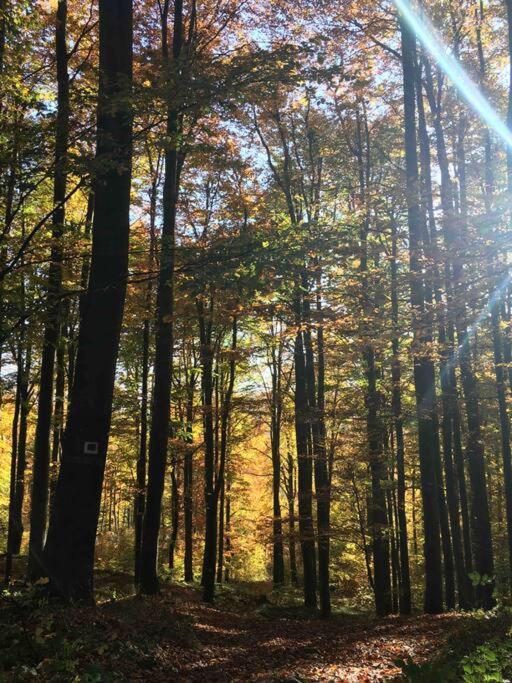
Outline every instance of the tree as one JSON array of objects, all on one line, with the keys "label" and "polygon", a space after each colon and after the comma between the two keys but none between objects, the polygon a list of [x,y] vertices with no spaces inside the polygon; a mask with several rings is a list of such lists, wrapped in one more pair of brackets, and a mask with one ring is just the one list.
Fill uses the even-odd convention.
[{"label": "tree", "polygon": [[50,579],[51,590],[65,599],[88,600],[93,599],[93,576],[94,550],[107,448],[112,406],[112,397],[127,278],[132,145],[132,120],[131,97],[132,69],[132,3],[128,0],[100,0],[99,11],[100,53],[100,77],[98,104],[95,199],[90,277],[81,315],[76,367],[62,452],[62,459],[45,550],[46,572]]},{"label": "tree", "polygon": [[61,292],[62,286],[63,234],[65,223],[65,207],[68,167],[69,122],[70,114],[67,33],[67,0],[59,0],[55,20],[55,52],[57,76],[57,110],[55,140],[54,203],[55,209],[52,220],[52,238],[47,290],[47,317],[45,328],[41,364],[41,375],[39,383],[38,412],[34,449],[34,458],[31,501],[28,577],[30,581],[36,581],[45,575],[43,552],[47,517],[50,467],[50,437],[52,422],[52,401],[53,397],[55,357],[61,331]]}]

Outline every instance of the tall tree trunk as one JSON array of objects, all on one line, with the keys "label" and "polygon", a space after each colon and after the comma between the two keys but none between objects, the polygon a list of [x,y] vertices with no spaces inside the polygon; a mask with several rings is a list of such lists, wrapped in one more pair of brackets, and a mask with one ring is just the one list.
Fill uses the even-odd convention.
[{"label": "tall tree trunk", "polygon": [[57,111],[55,152],[54,195],[53,199],[56,209],[53,215],[51,253],[47,287],[47,307],[43,341],[40,376],[37,420],[35,435],[30,518],[30,528],[28,574],[29,581],[35,581],[45,574],[43,551],[47,521],[50,467],[50,438],[52,423],[52,402],[53,396],[55,355],[59,340],[60,328],[63,248],[62,241],[65,219],[65,199],[66,195],[70,113],[67,38],[67,0],[58,0],[55,36],[55,46],[57,77]]},{"label": "tall tree trunk", "polygon": [[184,477],[183,496],[184,518],[184,580],[187,582],[192,582],[194,578],[193,573],[193,445],[193,412],[195,380],[194,371],[190,369],[190,377],[187,383],[186,414],[186,422],[187,446],[184,456]]},{"label": "tall tree trunk", "polygon": [[282,343],[280,339],[276,339],[276,334],[272,323],[271,356],[270,367],[272,384],[270,402],[271,419],[270,432],[272,463],[272,484],[273,518],[272,526],[273,538],[273,570],[272,574],[274,587],[280,587],[285,581],[282,520],[280,500],[281,478],[281,432],[282,410]]},{"label": "tall tree trunk", "polygon": [[[54,402],[54,406],[50,471],[49,494],[49,517],[51,517],[55,493],[61,449],[62,438],[64,426],[65,382],[66,377],[65,356],[66,345],[63,336],[63,325],[59,333],[59,343],[56,352],[55,393]],[[69,316],[69,306],[63,306],[63,317]]]},{"label": "tall tree trunk", "polygon": [[153,298],[153,283],[152,272],[155,261],[155,236],[157,209],[158,184],[160,167],[158,162],[154,171],[151,185],[149,201],[150,224],[148,266],[148,277],[145,294],[145,316],[142,333],[142,366],[141,389],[140,419],[139,449],[136,467],[136,491],[134,501],[135,550],[134,555],[134,582],[137,589],[140,583],[142,534],[146,493],[148,419],[151,322],[151,309]]},{"label": "tall tree trunk", "polygon": [[[142,528],[144,515],[146,486],[147,454],[148,414],[149,384],[149,356],[150,334],[150,322],[148,316],[149,312],[146,308],[146,318],[144,322],[142,338],[142,367],[141,390],[140,421],[139,449],[136,468],[136,490],[134,504],[135,534],[134,575],[134,582],[137,589],[140,584]],[[148,299],[145,304],[149,304]]]},{"label": "tall tree trunk", "polygon": [[219,583],[222,582],[222,574],[224,547],[224,504],[225,482],[225,475],[227,463],[228,443],[228,430],[231,411],[235,379],[237,342],[238,325],[236,316],[233,316],[230,356],[229,363],[229,373],[227,387],[222,400],[220,415],[220,453],[219,468],[215,486],[215,493],[216,503],[218,506],[219,496],[222,496],[219,512],[219,536],[218,559],[218,575],[220,579]]},{"label": "tall tree trunk", "polygon": [[226,484],[226,506],[225,529],[225,548],[226,558],[224,576],[225,583],[229,583],[231,578],[230,568],[231,560],[231,506],[230,481],[228,477]]},{"label": "tall tree trunk", "polygon": [[[445,497],[439,440],[436,449],[436,472],[440,510],[441,535],[443,552],[447,609],[455,608],[455,570],[459,592],[459,597],[465,604],[467,578],[465,571],[460,534],[460,526],[452,460],[452,428],[451,399],[448,369],[448,364],[453,350],[447,338],[446,329],[447,325],[438,264],[440,260],[437,242],[437,232],[433,201],[431,171],[430,142],[427,129],[423,98],[421,65],[417,66],[416,74],[418,117],[418,132],[421,166],[421,200],[424,217],[423,223],[424,233],[424,253],[430,264],[427,273],[427,280],[425,288],[427,306],[431,308],[436,307],[438,320],[438,340],[441,353],[440,374],[441,396],[443,411],[441,424],[444,472],[446,480],[448,504]],[[437,424],[435,434],[439,433]]]},{"label": "tall tree trunk", "polygon": [[16,383],[16,387],[12,425],[11,446],[10,480],[9,497],[7,543],[5,563],[4,580],[7,585],[10,581],[12,570],[12,563],[14,552],[13,543],[15,532],[14,526],[15,516],[16,479],[18,450],[19,421],[21,405],[21,392],[23,377],[23,347],[21,341],[18,345]]},{"label": "tall tree trunk", "polygon": [[[505,378],[503,362],[503,343],[500,325],[500,301],[493,301],[491,305],[491,332],[493,348],[494,364],[499,413],[506,508],[507,534],[509,557],[509,590],[512,585],[512,466],[511,429],[507,403]],[[493,204],[494,182],[492,146],[489,128],[485,127],[483,132],[484,138],[484,151],[485,187],[484,200],[487,224],[491,239],[496,228],[493,213]],[[480,70],[480,85],[485,93],[486,89],[486,68],[481,33],[481,25],[484,18],[483,5],[480,1],[477,23],[477,41]],[[498,268],[498,260],[495,255],[491,254],[488,259],[488,269],[491,276]],[[491,277],[491,290],[501,285]]]},{"label": "tall tree trunk", "polygon": [[466,413],[468,429],[467,458],[472,493],[471,508],[471,520],[475,569],[482,579],[476,589],[479,606],[489,609],[492,604],[494,566],[492,548],[492,539],[485,472],[484,449],[482,440],[480,411],[476,378],[472,363],[470,343],[466,315],[466,289],[464,281],[462,261],[458,251],[465,232],[459,224],[454,213],[454,200],[440,110],[435,101],[430,70],[427,64],[426,79],[427,93],[434,118],[438,161],[441,177],[441,202],[443,214],[443,230],[447,253],[447,278],[448,312],[454,322],[458,340],[458,356],[461,380],[466,406]]},{"label": "tall tree trunk", "polygon": [[302,328],[302,305],[297,295],[295,307],[297,330],[294,345],[295,389],[295,425],[298,471],[299,530],[303,565],[303,575],[304,603],[307,608],[316,608],[317,604],[316,589],[317,580],[316,575],[316,560],[312,502],[312,480],[313,470],[311,452],[308,441],[310,437],[306,366]]},{"label": "tall tree trunk", "polygon": [[[128,252],[132,143],[131,87],[132,77],[132,0],[99,0],[100,53],[100,77],[98,111],[97,165],[105,168],[96,182],[91,267],[88,288],[81,315],[76,366],[66,429],[63,441],[62,459],[55,497],[54,513],[50,523],[45,551],[46,561],[51,590],[65,599],[92,600],[94,551],[110,425],[116,364],[124,306],[128,268]],[[115,100],[119,105],[113,111],[112,104]]]},{"label": "tall tree trunk", "polygon": [[213,373],[213,366],[214,354],[212,346],[212,322],[211,317],[213,305],[213,296],[212,294],[209,310],[205,309],[204,300],[197,298],[198,319],[200,335],[202,378],[201,382],[203,415],[204,447],[205,454],[204,471],[205,484],[204,488],[205,504],[205,537],[202,574],[203,598],[204,602],[214,602],[217,534],[217,502],[215,492],[215,454],[213,408],[213,394],[214,390]]},{"label": "tall tree trunk", "polygon": [[168,566],[170,570],[174,570],[174,564],[176,545],[179,531],[180,511],[179,486],[177,476],[177,464],[176,455],[173,453],[173,461],[170,474],[171,484],[171,532],[169,544]]},{"label": "tall tree trunk", "polygon": [[288,544],[290,571],[290,581],[293,587],[298,585],[298,574],[296,554],[295,515],[295,483],[293,457],[289,450],[287,461],[287,490],[288,512]]},{"label": "tall tree trunk", "polygon": [[30,391],[29,387],[31,364],[32,351],[30,343],[25,352],[25,356],[20,394],[21,405],[20,403],[19,430],[17,449],[16,482],[13,515],[13,519],[11,545],[12,552],[16,555],[20,553],[24,529],[23,524],[23,509],[25,493],[25,476],[27,460],[26,456],[27,446],[28,418],[30,410],[29,399],[30,401]]},{"label": "tall tree trunk", "polygon": [[368,264],[368,234],[370,227],[370,215],[368,203],[368,187],[371,175],[371,155],[365,106],[363,101],[361,114],[358,107],[356,114],[355,154],[357,161],[359,181],[359,200],[364,209],[363,223],[360,232],[361,247],[360,268],[362,287],[362,297],[361,310],[363,322],[362,335],[364,340],[363,355],[367,387],[366,392],[366,422],[368,457],[371,481],[371,495],[369,499],[368,519],[371,531],[373,563],[373,588],[377,614],[382,615],[388,614],[392,611],[389,542],[390,537],[387,518],[385,483],[387,479],[387,468],[384,457],[383,446],[383,425],[380,416],[380,396],[377,390],[377,380],[378,370],[376,362],[374,345],[371,340],[372,335],[366,321],[371,320],[375,313],[375,306],[371,300],[373,293],[369,293]]},{"label": "tall tree trunk", "polygon": [[[175,240],[176,216],[179,186],[178,153],[178,133],[179,121],[174,102],[169,101],[167,115],[167,149],[165,155],[165,175],[163,193],[163,214],[159,272],[156,307],[157,312],[153,399],[151,409],[151,424],[149,444],[148,478],[142,537],[140,587],[141,593],[152,594],[158,593],[158,542],[170,426],[170,404],[172,373],[173,339]],[[183,0],[174,0],[172,60],[169,55],[167,35],[169,0],[165,0],[162,18],[162,53],[169,86],[178,78],[183,36]],[[169,99],[178,85],[174,82],[174,88],[169,87]]]},{"label": "tall tree trunk", "polygon": [[401,371],[399,341],[399,322],[398,291],[397,277],[398,273],[398,258],[396,223],[392,219],[391,298],[393,333],[392,342],[392,411],[396,442],[397,496],[398,540],[400,563],[400,574],[401,578],[400,587],[399,609],[401,614],[410,614],[412,609],[407,524],[405,504],[406,485],[405,468],[405,456],[401,392]]},{"label": "tall tree trunk", "polygon": [[[323,405],[321,415],[317,397],[317,391],[314,362],[314,355],[311,334],[310,307],[306,292],[304,299],[304,319],[306,327],[303,333],[305,356],[306,383],[308,395],[308,405],[311,436],[317,506],[318,542],[318,583],[321,613],[324,618],[330,616],[329,555],[329,481],[327,467],[325,441],[325,429]],[[307,279],[303,278],[303,289],[307,292]],[[322,384],[323,382],[323,362],[322,364]],[[322,402],[323,400],[323,385],[322,387]]]},{"label": "tall tree trunk", "polygon": [[429,332],[424,330],[425,318],[425,305],[420,258],[421,254],[422,222],[419,200],[419,183],[416,141],[415,98],[415,36],[401,17],[402,56],[404,103],[405,151],[407,182],[407,199],[411,280],[411,304],[413,309],[414,355],[414,377],[418,424],[420,467],[424,525],[425,584],[425,612],[434,613],[442,611],[442,576],[438,486],[436,478],[435,460],[436,436],[434,432],[435,398],[435,377],[433,364],[426,349],[430,339]]},{"label": "tall tree trunk", "polygon": [[222,584],[224,573],[224,558],[225,536],[225,483],[224,479],[220,487],[219,508],[219,520],[218,543],[217,575],[217,583]]},{"label": "tall tree trunk", "polygon": [[317,385],[315,426],[316,430],[316,444],[314,469],[317,506],[318,545],[318,568],[320,607],[322,617],[327,618],[331,613],[329,561],[330,557],[330,480],[327,456],[327,435],[325,421],[325,356],[323,326],[321,320],[322,310],[321,287],[321,271],[318,265],[317,272],[316,312],[319,318],[317,329]]},{"label": "tall tree trunk", "polygon": [[[473,586],[469,578],[473,571],[473,553],[471,537],[471,523],[466,482],[466,471],[462,440],[461,410],[459,404],[457,388],[455,346],[455,325],[453,316],[449,316],[447,330],[450,347],[453,351],[453,359],[449,365],[453,426],[453,442],[455,466],[458,481],[461,513],[464,554],[467,578],[469,586],[468,592],[470,603],[474,603],[474,593]],[[465,116],[461,115],[457,131],[456,152],[460,194],[460,213],[462,221],[466,225],[467,215],[466,163],[464,142],[465,128]],[[446,277],[447,283],[450,278],[447,271]],[[448,263],[445,268],[448,272]]]}]

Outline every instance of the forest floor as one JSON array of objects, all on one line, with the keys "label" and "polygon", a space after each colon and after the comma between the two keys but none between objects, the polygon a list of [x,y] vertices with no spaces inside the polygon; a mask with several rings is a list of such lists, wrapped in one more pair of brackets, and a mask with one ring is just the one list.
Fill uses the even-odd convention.
[{"label": "forest floor", "polygon": [[[329,622],[306,615],[300,608],[285,607],[266,602],[261,585],[222,589],[215,606],[202,604],[198,589],[177,585],[166,585],[158,597],[141,599],[131,595],[122,595],[124,575],[104,576],[102,581],[109,598],[93,607],[52,607],[21,590],[4,594],[0,606],[0,663],[0,681],[82,681],[93,683],[112,681],[316,681],[359,682],[403,680],[398,660],[412,660],[416,664],[440,660],[453,650],[469,644],[469,633],[479,633],[475,643],[485,640],[484,632],[496,634],[495,625],[475,624],[475,617],[456,613],[437,616],[420,615],[379,619],[368,614],[337,611]],[[430,678],[428,674],[413,680],[448,681],[439,673]]]}]

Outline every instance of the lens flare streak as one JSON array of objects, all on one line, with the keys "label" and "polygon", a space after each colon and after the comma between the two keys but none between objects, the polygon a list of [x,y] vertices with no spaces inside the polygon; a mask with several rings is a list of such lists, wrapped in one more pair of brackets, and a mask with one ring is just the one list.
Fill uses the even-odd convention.
[{"label": "lens flare streak", "polygon": [[[487,126],[512,150],[512,133],[502,119],[497,113],[478,87],[471,79],[460,64],[440,38],[426,16],[420,15],[412,9],[408,0],[392,0],[402,19],[414,33],[419,41],[437,64],[450,80],[462,97]],[[462,352],[479,327],[497,304],[512,280],[512,274],[508,273],[499,285],[491,294],[487,302],[467,331],[462,342],[454,352],[443,369],[446,373],[458,360]]]}]

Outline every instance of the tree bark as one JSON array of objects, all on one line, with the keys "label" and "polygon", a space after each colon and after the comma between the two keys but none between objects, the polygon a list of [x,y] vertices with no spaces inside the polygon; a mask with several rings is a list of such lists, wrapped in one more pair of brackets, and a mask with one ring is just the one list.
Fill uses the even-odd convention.
[{"label": "tree bark", "polygon": [[70,113],[67,38],[67,0],[59,0],[57,7],[55,38],[55,46],[57,77],[57,111],[55,149],[54,194],[53,201],[56,208],[53,216],[51,250],[47,287],[47,306],[41,363],[37,419],[35,434],[31,500],[28,575],[29,581],[35,581],[45,574],[43,554],[47,520],[50,470],[50,439],[52,424],[52,403],[53,397],[55,356],[60,334],[63,246],[62,242],[65,220],[65,200],[66,196]]},{"label": "tree bark", "polygon": [[281,479],[281,428],[283,403],[282,390],[282,343],[280,339],[276,339],[276,333],[272,321],[271,338],[271,356],[270,361],[271,383],[270,409],[271,415],[270,435],[272,460],[272,484],[273,518],[272,526],[273,540],[273,568],[272,575],[274,588],[283,585],[285,579],[282,522],[280,499]]},{"label": "tree bark", "polygon": [[187,446],[184,457],[184,479],[183,496],[184,518],[184,580],[187,582],[192,582],[194,578],[193,573],[193,445],[193,413],[194,399],[195,379],[194,370],[191,369],[187,384],[186,411],[186,420]]},{"label": "tree bark", "polygon": [[472,492],[471,509],[471,521],[475,569],[480,577],[476,592],[479,606],[488,609],[493,604],[494,568],[489,508],[485,473],[484,450],[481,431],[480,411],[476,379],[472,364],[471,352],[466,315],[466,293],[464,281],[462,260],[458,252],[465,231],[457,220],[454,211],[454,201],[440,110],[435,104],[430,72],[427,65],[426,79],[427,93],[434,118],[437,152],[441,178],[441,202],[443,214],[443,231],[447,254],[447,269],[448,314],[452,317],[457,334],[459,367],[466,408],[466,415],[468,428],[467,453],[467,460]]},{"label": "tree bark", "polygon": [[14,555],[18,555],[20,552],[24,530],[23,523],[23,509],[25,493],[25,477],[27,461],[26,455],[27,447],[28,418],[30,410],[30,388],[29,388],[32,352],[30,343],[25,351],[25,356],[20,391],[20,400],[19,431],[17,447],[16,482],[13,515],[13,519],[11,543],[11,549]]},{"label": "tree bark", "polygon": [[[49,526],[45,556],[51,591],[65,599],[92,601],[94,551],[110,425],[116,364],[124,306],[128,268],[128,251],[132,145],[131,85],[132,81],[132,0],[99,0],[100,55],[100,75],[97,134],[97,166],[101,171],[96,181],[91,266],[88,288],[81,315],[76,366],[62,453],[62,461],[56,489],[54,513]],[[112,102],[119,105],[113,111]]]},{"label": "tree bark", "polygon": [[398,288],[397,280],[398,270],[398,258],[396,223],[392,220],[391,297],[392,319],[393,328],[392,347],[393,356],[391,369],[392,377],[392,408],[393,422],[396,439],[397,496],[398,538],[400,565],[400,587],[399,608],[400,614],[410,614],[412,609],[407,524],[405,501],[406,487],[404,438],[401,393],[401,370],[399,340],[398,334],[399,326]]},{"label": "tree bark", "polygon": [[435,613],[442,611],[442,576],[438,486],[436,478],[435,461],[436,436],[434,432],[435,400],[435,377],[433,364],[425,348],[429,341],[429,332],[425,328],[425,305],[420,256],[422,234],[421,215],[419,200],[419,183],[416,141],[415,98],[415,57],[416,49],[414,33],[400,17],[401,28],[404,108],[404,135],[405,145],[407,202],[411,281],[411,303],[413,311],[414,353],[414,373],[418,426],[421,484],[424,526],[425,586],[424,608],[426,612]]},{"label": "tree bark", "polygon": [[293,587],[298,585],[298,574],[296,554],[295,510],[295,482],[293,458],[291,452],[288,452],[287,465],[287,486],[288,518],[288,545],[290,572],[290,581]]},{"label": "tree bark", "polygon": [[21,342],[18,345],[16,382],[16,387],[12,425],[11,442],[11,452],[10,475],[9,498],[8,520],[7,543],[4,576],[4,580],[5,584],[9,584],[12,572],[12,563],[14,552],[13,543],[15,531],[14,527],[15,519],[16,476],[17,468],[19,423],[21,404],[21,394],[23,370],[23,348]]},{"label": "tree bark", "polygon": [[316,590],[317,586],[315,542],[313,522],[312,497],[312,489],[313,469],[311,453],[308,442],[310,435],[309,410],[307,390],[306,363],[304,350],[303,333],[301,329],[302,321],[302,306],[297,294],[295,306],[297,330],[294,345],[295,387],[295,425],[298,473],[299,525],[299,529],[303,566],[303,577],[304,603],[306,608],[316,608],[317,604]]},{"label": "tree bark", "polygon": [[217,501],[215,493],[215,454],[213,412],[213,365],[214,355],[212,345],[212,323],[211,316],[213,305],[213,295],[210,301],[209,311],[207,311],[203,300],[198,298],[196,303],[197,307],[201,351],[200,349],[202,372],[201,387],[202,391],[203,425],[205,448],[204,472],[205,520],[205,537],[202,574],[203,600],[207,602],[213,602],[215,589],[215,575],[217,543]]},{"label": "tree bark", "polygon": [[[175,243],[176,216],[179,187],[178,156],[178,129],[179,121],[174,102],[169,101],[167,115],[167,129],[168,147],[165,154],[165,175],[163,193],[163,214],[159,272],[156,307],[157,312],[153,399],[151,409],[147,491],[142,534],[140,591],[145,594],[154,594],[158,592],[158,542],[167,458],[168,439],[170,434],[170,406],[172,371],[173,341]],[[183,0],[174,0],[172,59],[169,55],[167,33],[169,1],[166,0],[162,16],[162,52],[169,88],[169,99],[178,86],[176,82],[172,83],[172,75],[177,81],[183,38]]]}]

